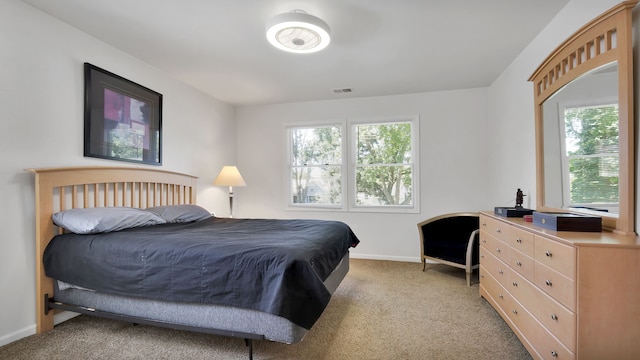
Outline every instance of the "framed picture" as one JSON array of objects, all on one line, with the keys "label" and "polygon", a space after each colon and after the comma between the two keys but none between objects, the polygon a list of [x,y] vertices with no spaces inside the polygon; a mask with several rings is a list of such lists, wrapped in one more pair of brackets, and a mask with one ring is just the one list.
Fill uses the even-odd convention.
[{"label": "framed picture", "polygon": [[162,115],[162,95],[152,90],[88,63],[84,63],[85,87],[84,156],[156,165],[161,165]]}]

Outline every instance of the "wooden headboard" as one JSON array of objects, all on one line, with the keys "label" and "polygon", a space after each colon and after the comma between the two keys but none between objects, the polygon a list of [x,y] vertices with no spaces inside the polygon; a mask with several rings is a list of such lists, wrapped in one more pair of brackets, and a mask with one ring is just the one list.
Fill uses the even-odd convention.
[{"label": "wooden headboard", "polygon": [[27,169],[35,174],[36,260],[36,306],[37,334],[53,329],[53,310],[45,314],[45,296],[53,297],[53,280],[45,275],[42,258],[46,247],[52,238],[63,230],[53,224],[51,216],[57,211],[75,208],[107,207],[120,206],[143,208],[166,205],[189,204],[196,204],[196,193],[197,177],[179,173],[155,169],[126,167],[69,167],[65,168],[53,168]]}]

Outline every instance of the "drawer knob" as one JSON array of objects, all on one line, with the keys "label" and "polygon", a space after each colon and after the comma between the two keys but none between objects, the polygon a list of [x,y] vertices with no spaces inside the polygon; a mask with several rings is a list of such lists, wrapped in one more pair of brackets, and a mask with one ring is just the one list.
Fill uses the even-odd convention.
[{"label": "drawer knob", "polygon": [[486,227],[486,222],[483,222],[482,225],[484,227]]},{"label": "drawer knob", "polygon": [[521,265],[523,264],[519,261],[515,263],[517,264],[516,265],[519,267],[523,266]]},{"label": "drawer knob", "polygon": [[558,353],[555,351],[551,351],[551,356],[554,357],[558,357]]},{"label": "drawer knob", "polygon": [[486,239],[482,239],[482,243],[486,243],[487,242]]},{"label": "drawer knob", "polygon": [[552,286],[552,282],[550,280],[546,280],[545,283],[546,285],[551,287]]},{"label": "drawer knob", "polygon": [[484,255],[480,255],[480,258],[484,258]]},{"label": "drawer knob", "polygon": [[497,234],[498,233],[501,233],[501,229],[496,229]]},{"label": "drawer knob", "polygon": [[551,317],[552,320],[556,321],[558,320],[558,316],[556,314],[552,314]]},{"label": "drawer knob", "polygon": [[501,253],[501,252],[500,248],[498,248],[495,250],[499,253]]},{"label": "drawer knob", "polygon": [[499,274],[502,274],[500,275],[504,274],[503,270],[499,270]]},{"label": "drawer knob", "polygon": [[500,300],[501,299],[505,298],[504,297],[504,296],[501,292],[499,295]]},{"label": "drawer knob", "polygon": [[518,283],[514,281],[512,284],[513,286],[517,287],[518,285]]},{"label": "drawer knob", "polygon": [[516,241],[518,243],[522,243],[522,240],[519,238],[517,238]]},{"label": "drawer knob", "polygon": [[545,253],[546,256],[548,257],[552,257],[552,255],[551,251],[547,250]]},{"label": "drawer knob", "polygon": [[513,308],[512,313],[517,315],[517,313],[518,313],[516,309],[514,309]]}]

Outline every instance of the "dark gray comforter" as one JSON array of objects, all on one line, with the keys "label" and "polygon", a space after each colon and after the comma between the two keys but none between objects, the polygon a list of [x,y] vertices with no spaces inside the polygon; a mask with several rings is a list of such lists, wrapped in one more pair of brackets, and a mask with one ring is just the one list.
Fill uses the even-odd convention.
[{"label": "dark gray comforter", "polygon": [[55,236],[46,249],[43,259],[47,276],[61,281],[106,293],[170,301],[225,305],[257,310],[281,316],[307,329],[311,328],[329,302],[331,295],[323,283],[351,246],[355,247],[360,242],[347,225],[338,221],[297,220],[238,219],[212,218],[196,222],[183,224],[164,224],[109,233],[84,235],[68,234]]}]

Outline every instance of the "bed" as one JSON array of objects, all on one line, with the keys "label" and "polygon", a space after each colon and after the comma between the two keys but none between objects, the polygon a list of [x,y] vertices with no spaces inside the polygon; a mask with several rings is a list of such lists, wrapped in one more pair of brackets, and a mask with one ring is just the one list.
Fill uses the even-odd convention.
[{"label": "bed", "polygon": [[[53,329],[53,313],[63,310],[151,325],[243,338],[249,347],[249,358],[253,357],[252,340],[268,340],[291,344],[301,341],[325,309],[331,296],[349,270],[349,249],[360,242],[346,224],[334,221],[216,218],[196,205],[196,177],[162,170],[126,167],[83,167],[70,168],[28,169],[35,174],[36,225],[37,334]],[[97,224],[85,219],[95,213],[111,213],[117,211],[117,216],[138,223],[120,228],[108,222]],[[109,225],[106,231],[99,227],[105,223]],[[126,211],[124,218],[118,211]]]}]

